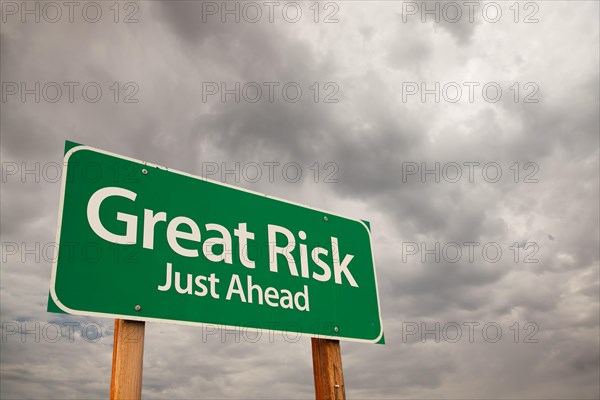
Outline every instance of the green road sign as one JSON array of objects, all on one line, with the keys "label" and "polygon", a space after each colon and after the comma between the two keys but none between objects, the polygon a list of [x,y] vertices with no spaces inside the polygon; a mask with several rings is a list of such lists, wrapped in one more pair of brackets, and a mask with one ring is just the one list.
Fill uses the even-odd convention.
[{"label": "green road sign", "polygon": [[280,199],[92,148],[67,142],[57,230],[57,251],[52,273],[50,311],[54,305],[70,314],[189,324],[213,324],[223,327],[287,332],[367,342],[382,342],[383,334],[370,232],[366,223]]}]

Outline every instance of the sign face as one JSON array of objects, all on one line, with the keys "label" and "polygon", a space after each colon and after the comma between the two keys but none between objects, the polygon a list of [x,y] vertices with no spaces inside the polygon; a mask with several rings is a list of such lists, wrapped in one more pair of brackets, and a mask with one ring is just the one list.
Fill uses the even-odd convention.
[{"label": "sign face", "polygon": [[67,142],[58,221],[57,246],[50,291],[51,299],[60,310],[70,314],[189,324],[214,324],[224,328],[278,331],[375,343],[384,341],[369,227],[363,222],[217,182],[88,147]]}]

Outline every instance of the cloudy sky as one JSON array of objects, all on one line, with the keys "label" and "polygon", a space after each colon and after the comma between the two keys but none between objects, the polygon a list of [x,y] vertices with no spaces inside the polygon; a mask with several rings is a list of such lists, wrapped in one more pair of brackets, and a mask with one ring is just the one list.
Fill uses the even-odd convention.
[{"label": "cloudy sky", "polygon": [[[107,398],[110,380],[113,320],[46,313],[60,192],[59,169],[66,139],[371,222],[386,346],[341,342],[347,398],[591,399],[600,397],[599,288],[599,10],[598,1],[464,2],[339,1],[327,2],[203,2],[199,1],[77,2],[71,8],[63,3],[3,1],[1,28],[1,227],[2,259],[0,292],[2,329],[0,394],[2,398]],[[143,391],[144,398],[311,398],[313,391],[310,339],[265,334],[256,342],[236,331],[147,323]],[[262,166],[258,180],[253,166]]]}]

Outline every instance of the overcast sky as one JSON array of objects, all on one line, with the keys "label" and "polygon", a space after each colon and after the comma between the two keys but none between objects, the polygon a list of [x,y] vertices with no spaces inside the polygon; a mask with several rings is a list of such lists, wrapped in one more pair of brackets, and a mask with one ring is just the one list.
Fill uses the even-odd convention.
[{"label": "overcast sky", "polygon": [[[110,380],[113,320],[46,313],[60,192],[56,166],[61,164],[66,139],[371,222],[386,346],[341,342],[347,398],[530,398],[591,399],[600,397],[599,288],[599,7],[598,1],[474,2],[470,4],[427,1],[427,10],[439,9],[439,22],[417,2],[383,1],[287,2],[226,3],[240,14],[224,14],[221,2],[177,1],[100,2],[55,3],[2,1],[1,32],[1,227],[2,259],[0,293],[2,330],[0,394],[2,398],[107,398]],[[205,328],[149,323],[146,329],[143,394],[144,398],[312,398],[313,392],[310,339],[264,335],[254,344],[254,336]],[[237,162],[241,173],[222,176],[223,167],[233,171]],[[55,327],[62,327],[64,336],[55,339]],[[255,163],[262,167],[256,180]]]}]

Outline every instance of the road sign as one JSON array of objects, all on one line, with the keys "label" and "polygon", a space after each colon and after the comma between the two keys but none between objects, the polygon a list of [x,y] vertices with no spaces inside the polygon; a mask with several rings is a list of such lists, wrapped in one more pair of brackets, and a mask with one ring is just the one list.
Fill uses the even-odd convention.
[{"label": "road sign", "polygon": [[52,272],[51,299],[60,310],[71,314],[187,324],[213,324],[226,328],[278,331],[366,342],[383,342],[383,333],[370,231],[367,223],[269,196],[85,146],[67,142],[57,230],[57,252]]}]

